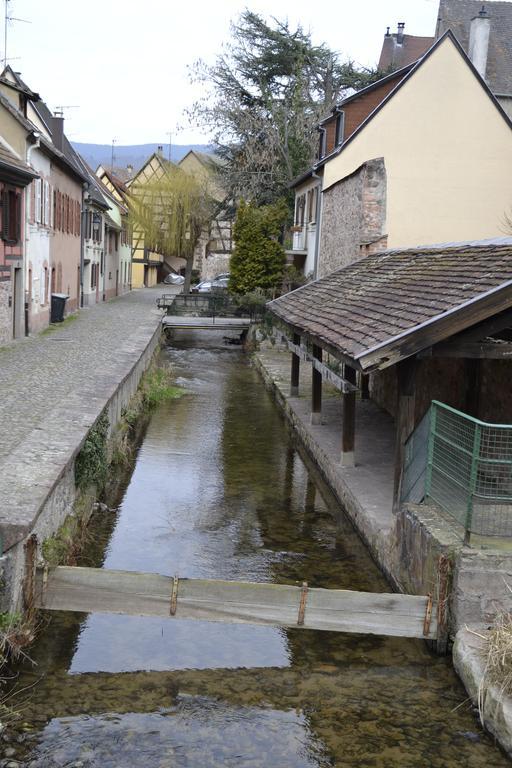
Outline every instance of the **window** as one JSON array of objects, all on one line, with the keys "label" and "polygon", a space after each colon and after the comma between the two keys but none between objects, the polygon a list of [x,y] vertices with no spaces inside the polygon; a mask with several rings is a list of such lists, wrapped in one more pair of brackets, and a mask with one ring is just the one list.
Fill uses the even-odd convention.
[{"label": "window", "polygon": [[97,284],[97,264],[92,262],[91,267],[91,282],[90,286],[92,290],[95,288]]},{"label": "window", "polygon": [[4,187],[2,198],[2,239],[6,242],[12,244],[17,243],[20,238],[21,226],[21,194],[14,189],[9,187]]},{"label": "window", "polygon": [[325,155],[326,147],[326,132],[324,128],[320,128],[319,144],[318,153],[318,159],[322,159]]},{"label": "window", "polygon": [[344,112],[340,111],[342,112],[338,112],[336,119],[335,144],[335,147],[339,147],[343,143],[344,137]]},{"label": "window", "polygon": [[308,192],[308,223],[316,223],[316,214],[317,202],[318,188],[316,187]]},{"label": "window", "polygon": [[304,194],[297,197],[296,201],[295,220],[295,226],[302,226],[304,223],[305,211],[306,199],[306,195]]}]

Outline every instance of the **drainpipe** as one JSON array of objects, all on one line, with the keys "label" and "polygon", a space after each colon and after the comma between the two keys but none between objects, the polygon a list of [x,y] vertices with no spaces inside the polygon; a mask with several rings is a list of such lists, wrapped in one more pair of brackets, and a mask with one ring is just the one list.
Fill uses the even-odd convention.
[{"label": "drainpipe", "polygon": [[80,308],[84,308],[84,284],[85,238],[86,214],[87,216],[86,204],[89,200],[89,183],[84,181],[82,188],[81,222],[80,243],[80,299],[79,304]]},{"label": "drainpipe", "polygon": [[[30,185],[25,186],[25,228],[24,257],[22,262],[23,266],[23,285],[26,285],[26,269],[27,244],[29,241],[29,220],[28,215],[30,200]],[[30,159],[33,150],[39,148],[40,144],[41,135],[37,130],[31,134],[34,139],[34,143],[27,147],[26,154],[26,162],[30,167]],[[29,322],[31,297],[26,290],[25,295],[29,298],[25,302],[25,336],[29,336]],[[49,265],[48,275],[52,273]],[[46,294],[46,285],[45,287],[45,296]],[[42,189],[42,195],[44,194]]]},{"label": "drainpipe", "polygon": [[319,251],[321,228],[321,214],[322,204],[321,196],[323,181],[323,177],[314,172],[313,171],[312,178],[320,181],[318,189],[316,204],[316,235],[315,240],[314,263],[313,278],[316,280],[318,276],[318,267]]}]

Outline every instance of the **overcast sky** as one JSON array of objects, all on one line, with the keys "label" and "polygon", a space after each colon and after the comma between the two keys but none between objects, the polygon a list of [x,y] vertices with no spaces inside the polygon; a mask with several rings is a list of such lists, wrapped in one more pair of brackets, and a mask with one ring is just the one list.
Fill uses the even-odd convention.
[{"label": "overcast sky", "polygon": [[183,110],[202,94],[190,84],[186,67],[200,57],[210,62],[229,38],[229,24],[246,7],[265,15],[300,23],[311,32],[315,43],[323,42],[362,65],[376,65],[386,27],[396,30],[397,21],[406,22],[406,33],[433,36],[439,0],[257,0],[250,2],[235,0],[198,0],[176,2],[169,0],[8,0],[9,16],[29,20],[30,24],[11,20],[8,27],[7,55],[11,66],[21,73],[28,85],[40,94],[52,109],[60,105],[78,107],[65,110],[67,135],[72,140],[99,143],[133,144],[168,141],[168,132],[173,131],[172,141],[179,144],[208,141],[208,135],[189,125],[176,132],[176,125],[184,125]]}]

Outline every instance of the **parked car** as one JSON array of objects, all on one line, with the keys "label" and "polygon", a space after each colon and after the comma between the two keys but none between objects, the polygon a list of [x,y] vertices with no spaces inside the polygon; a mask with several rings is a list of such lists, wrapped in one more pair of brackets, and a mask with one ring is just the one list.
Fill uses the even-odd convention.
[{"label": "parked car", "polygon": [[185,277],[174,271],[172,271],[164,278],[163,283],[169,285],[183,285],[185,281]]},{"label": "parked car", "polygon": [[222,273],[209,280],[205,280],[192,287],[191,291],[195,293],[208,293],[214,291],[224,291],[228,289],[230,273]]}]

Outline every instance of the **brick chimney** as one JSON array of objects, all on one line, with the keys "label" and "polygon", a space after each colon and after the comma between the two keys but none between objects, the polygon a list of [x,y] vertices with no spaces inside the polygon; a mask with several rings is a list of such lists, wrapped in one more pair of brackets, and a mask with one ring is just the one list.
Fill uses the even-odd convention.
[{"label": "brick chimney", "polygon": [[399,45],[402,45],[404,40],[404,33],[405,23],[403,22],[398,22],[397,27],[396,43]]},{"label": "brick chimney", "polygon": [[485,78],[487,64],[490,30],[490,19],[483,4],[479,14],[471,20],[469,44],[469,57],[480,75]]},{"label": "brick chimney", "polygon": [[63,142],[64,132],[63,128],[64,124],[64,118],[61,114],[57,113],[52,117],[51,128],[52,138],[54,146],[61,152],[63,148]]}]

